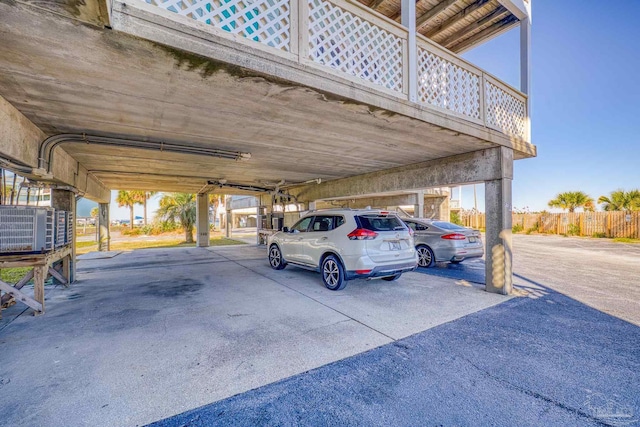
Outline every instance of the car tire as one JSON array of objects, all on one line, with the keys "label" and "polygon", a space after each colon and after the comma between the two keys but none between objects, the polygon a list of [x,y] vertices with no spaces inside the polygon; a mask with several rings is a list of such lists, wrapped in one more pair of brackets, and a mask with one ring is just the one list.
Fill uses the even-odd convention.
[{"label": "car tire", "polygon": [[325,286],[330,290],[336,291],[344,289],[346,285],[345,274],[343,266],[336,256],[332,255],[328,255],[322,260],[321,270],[322,280]]},{"label": "car tire", "polygon": [[401,277],[402,273],[401,273],[394,275],[381,278],[386,281],[395,281],[399,279]]},{"label": "car tire", "polygon": [[270,246],[269,253],[269,261],[271,268],[277,270],[281,270],[286,267],[286,263],[283,258],[280,250],[278,246],[274,244]]},{"label": "car tire", "polygon": [[435,257],[433,252],[431,248],[425,245],[420,245],[415,248],[418,254],[418,266],[421,267],[428,268],[432,267],[435,263]]}]

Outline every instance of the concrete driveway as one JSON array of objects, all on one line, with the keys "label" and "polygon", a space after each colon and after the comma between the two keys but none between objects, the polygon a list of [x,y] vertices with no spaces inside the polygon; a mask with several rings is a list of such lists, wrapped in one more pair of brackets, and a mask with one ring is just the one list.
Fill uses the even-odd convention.
[{"label": "concrete driveway", "polygon": [[[523,296],[346,359],[158,422],[159,427],[226,425],[316,426],[320,425],[375,426],[640,426],[640,245],[619,244],[608,240],[514,235],[514,261],[516,294]],[[484,266],[482,259],[455,266],[447,264],[418,271],[431,279],[446,277],[458,283],[483,282]]]},{"label": "concrete driveway", "polygon": [[43,316],[17,315],[23,307],[15,306],[5,312],[0,334],[0,394],[2,423],[13,426],[138,425],[148,423],[352,356],[506,301],[507,297],[490,294],[466,281],[408,273],[398,281],[353,281],[340,293],[325,289],[318,274],[290,267],[280,272],[269,269],[264,248],[248,247],[194,248],[139,250],[109,258],[79,261],[78,282],[68,289],[47,289],[47,313]]}]

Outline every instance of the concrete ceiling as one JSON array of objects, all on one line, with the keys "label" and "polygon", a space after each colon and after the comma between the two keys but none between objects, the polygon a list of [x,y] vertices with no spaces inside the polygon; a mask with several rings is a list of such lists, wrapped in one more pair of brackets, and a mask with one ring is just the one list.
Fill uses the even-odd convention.
[{"label": "concrete ceiling", "polygon": [[249,161],[236,161],[164,152],[66,143],[64,149],[111,189],[141,189],[165,191],[198,191],[208,180],[225,179],[230,183],[257,184],[284,182],[291,184],[319,178],[328,180],[440,158],[495,146],[491,143],[434,126],[422,121],[356,104],[286,82],[230,74],[216,69],[212,64],[185,61],[169,48],[107,29],[103,29],[18,4],[0,4],[0,94],[49,135],[61,133],[85,133],[146,138],[252,153]]}]

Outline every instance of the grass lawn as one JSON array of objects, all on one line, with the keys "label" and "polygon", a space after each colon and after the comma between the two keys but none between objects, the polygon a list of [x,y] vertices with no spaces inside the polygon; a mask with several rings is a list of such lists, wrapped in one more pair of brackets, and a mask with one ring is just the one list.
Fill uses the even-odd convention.
[{"label": "grass lawn", "polygon": [[640,239],[626,238],[616,238],[612,239],[616,242],[625,243],[633,243],[637,244],[640,243]]},{"label": "grass lawn", "polygon": [[[152,248],[191,247],[195,247],[195,243],[186,244],[183,238],[168,239],[148,241],[143,239],[138,239],[132,238],[131,240],[114,242],[111,245],[111,250],[128,250]],[[0,280],[9,283],[14,284],[19,281],[31,267],[21,267],[19,268],[9,268],[0,270]],[[210,246],[218,246],[241,245],[246,243],[224,237],[215,237],[210,239]],[[76,249],[77,255],[85,254],[92,251],[96,251],[98,247],[96,242],[76,242]]]},{"label": "grass lawn", "polygon": [[32,268],[28,267],[18,267],[16,268],[12,268],[2,269],[0,272],[0,280],[12,284],[16,283]]},{"label": "grass lawn", "polygon": [[[112,242],[110,246],[110,250],[128,250],[152,248],[187,247],[195,247],[195,243],[185,243],[184,239],[180,238],[156,240],[148,240],[131,238],[132,240]],[[241,245],[246,243],[224,237],[215,237],[210,239],[210,246],[218,246]],[[78,255],[97,250],[97,242],[77,242],[76,251]]]}]

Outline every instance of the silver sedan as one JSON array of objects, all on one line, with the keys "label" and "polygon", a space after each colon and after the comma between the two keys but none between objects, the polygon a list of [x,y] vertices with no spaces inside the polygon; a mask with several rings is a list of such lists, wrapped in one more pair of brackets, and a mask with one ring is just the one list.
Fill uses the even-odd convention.
[{"label": "silver sedan", "polygon": [[423,267],[431,267],[437,262],[446,262],[459,263],[466,259],[481,257],[484,255],[484,248],[479,231],[466,228],[449,222],[425,219],[402,219],[415,233],[414,238],[416,250],[418,254],[418,266]]}]

